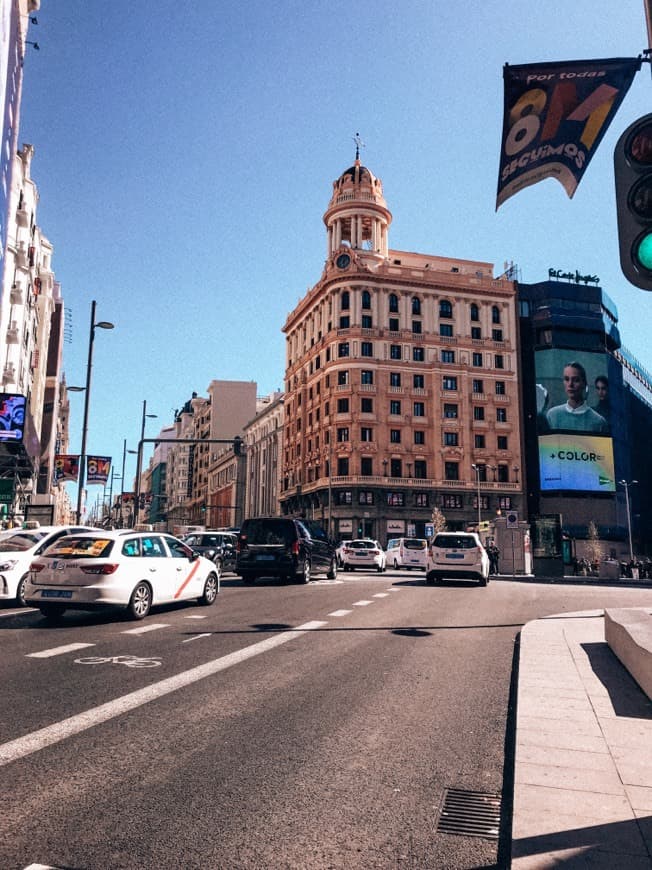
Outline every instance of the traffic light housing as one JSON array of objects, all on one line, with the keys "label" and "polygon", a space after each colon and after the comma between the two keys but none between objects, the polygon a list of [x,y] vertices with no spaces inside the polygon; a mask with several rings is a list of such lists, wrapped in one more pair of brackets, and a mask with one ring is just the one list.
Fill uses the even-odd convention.
[{"label": "traffic light housing", "polygon": [[614,163],[618,228],[621,269],[627,280],[641,289],[652,291],[652,113],[638,119],[629,126],[620,137],[614,150]]}]

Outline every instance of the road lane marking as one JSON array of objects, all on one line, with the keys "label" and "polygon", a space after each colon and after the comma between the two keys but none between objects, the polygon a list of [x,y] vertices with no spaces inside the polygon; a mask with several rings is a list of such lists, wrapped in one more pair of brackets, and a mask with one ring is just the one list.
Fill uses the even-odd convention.
[{"label": "road lane marking", "polygon": [[334,617],[339,617],[348,615],[352,613],[354,611],[350,610],[342,609],[341,610],[337,610],[328,614],[329,616]]},{"label": "road lane marking", "polygon": [[0,611],[0,618],[19,615],[27,613],[32,613],[37,611],[37,608],[25,607],[21,607],[21,608],[9,610],[4,610]]},{"label": "road lane marking", "polygon": [[360,600],[362,601],[355,602],[351,605],[354,606],[366,606],[374,602],[367,600]]},{"label": "road lane marking", "polygon": [[141,634],[160,629],[160,628],[169,627],[169,624],[159,624],[153,623],[137,628],[126,630],[120,633],[128,634],[132,634],[136,635]]},{"label": "road lane marking", "polygon": [[311,631],[327,625],[325,621],[310,621],[293,629],[277,634],[230,654],[195,667],[63,720],[16,739],[0,745],[0,767],[8,764],[139,707],[272,649]]},{"label": "road lane marking", "polygon": [[33,653],[27,654],[26,657],[45,658],[59,655],[85,648],[94,646],[96,644],[78,642]]},{"label": "road lane marking", "polygon": [[206,615],[188,615],[183,618],[190,619],[195,619],[199,620],[206,619]]},{"label": "road lane marking", "polygon": [[203,637],[209,637],[211,636],[211,632],[206,632],[208,633],[203,633],[197,634],[192,637],[186,639],[181,642],[183,643],[187,643]]},{"label": "road lane marking", "polygon": [[390,593],[377,593],[372,596],[374,598],[381,598],[388,597],[388,594]]}]

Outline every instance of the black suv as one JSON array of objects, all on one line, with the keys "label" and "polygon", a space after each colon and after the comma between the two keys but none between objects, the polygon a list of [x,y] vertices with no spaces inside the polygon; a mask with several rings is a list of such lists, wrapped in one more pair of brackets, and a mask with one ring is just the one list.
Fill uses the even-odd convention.
[{"label": "black suv", "polygon": [[288,581],[307,583],[313,574],[325,574],[330,579],[337,577],[337,560],[334,546],[321,526],[309,520],[280,517],[259,517],[244,520],[238,536],[236,571],[246,583],[252,582],[258,577],[276,577]]},{"label": "black suv", "polygon": [[213,531],[197,532],[185,535],[182,540],[196,552],[210,559],[222,570],[231,572],[235,569],[237,537],[234,533]]}]

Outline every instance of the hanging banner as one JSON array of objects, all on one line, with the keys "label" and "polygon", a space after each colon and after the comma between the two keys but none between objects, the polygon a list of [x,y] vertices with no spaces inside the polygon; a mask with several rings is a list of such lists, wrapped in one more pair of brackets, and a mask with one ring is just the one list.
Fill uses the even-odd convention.
[{"label": "hanging banner", "polygon": [[110,475],[111,461],[111,457],[93,456],[87,456],[87,463],[86,484],[106,484]]},{"label": "hanging banner", "polygon": [[641,58],[617,58],[613,59],[539,63],[504,67],[504,115],[496,209],[515,193],[546,178],[555,178],[561,183],[571,199],[591,159],[623,100],[641,63]]},{"label": "hanging banner", "polygon": [[55,483],[66,481],[73,481],[77,483],[79,471],[79,455],[69,455],[57,454],[55,457],[54,471]]}]

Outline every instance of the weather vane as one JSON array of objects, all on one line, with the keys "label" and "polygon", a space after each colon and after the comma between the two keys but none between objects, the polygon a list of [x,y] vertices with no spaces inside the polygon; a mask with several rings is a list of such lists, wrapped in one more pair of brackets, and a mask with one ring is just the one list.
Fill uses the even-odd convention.
[{"label": "weather vane", "polygon": [[352,140],[356,143],[356,160],[359,160],[360,154],[360,147],[365,147],[365,144],[361,138],[359,133],[357,131],[355,135]]}]

